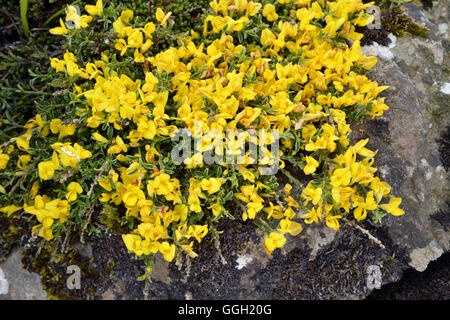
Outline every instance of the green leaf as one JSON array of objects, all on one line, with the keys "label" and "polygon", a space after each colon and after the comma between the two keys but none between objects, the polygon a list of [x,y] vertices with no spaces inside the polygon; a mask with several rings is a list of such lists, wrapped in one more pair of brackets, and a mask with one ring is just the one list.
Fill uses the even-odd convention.
[{"label": "green leaf", "polygon": [[128,173],[128,175],[132,175],[138,172],[139,168],[138,167],[134,169]]},{"label": "green leaf", "polygon": [[28,39],[29,35],[29,27],[27,19],[28,0],[20,0],[20,11],[22,24],[25,35]]},{"label": "green leaf", "polygon": [[232,215],[231,214],[229,211],[224,209],[222,212],[223,212],[226,217],[232,220],[235,220],[235,217]]},{"label": "green leaf", "polygon": [[146,280],[148,276],[146,272],[144,275],[143,273],[143,275],[138,277],[137,280],[138,281],[142,281]]},{"label": "green leaf", "polygon": [[233,195],[233,193],[231,190],[230,193],[229,191],[225,197],[223,197],[222,202],[224,203],[231,199]]}]

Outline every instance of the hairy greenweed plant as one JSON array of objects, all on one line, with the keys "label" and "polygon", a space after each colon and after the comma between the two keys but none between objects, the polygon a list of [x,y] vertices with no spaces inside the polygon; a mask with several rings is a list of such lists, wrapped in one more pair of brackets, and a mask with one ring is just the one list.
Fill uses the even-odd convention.
[{"label": "hairy greenweed plant", "polygon": [[[373,19],[363,11],[370,5],[357,1],[295,0],[261,1],[213,0],[207,10],[201,1],[190,9],[185,6],[164,11],[158,6],[139,6],[142,16],[112,0],[106,7],[101,0],[84,7],[85,13],[70,5],[65,8],[66,18],[49,31],[62,39],[60,51],[55,53],[47,74],[40,75],[54,89],[54,93],[40,92],[48,97],[36,106],[36,112],[27,120],[7,112],[0,128],[2,140],[0,159],[0,211],[7,216],[27,214],[36,222],[31,231],[48,241],[62,241],[65,234],[78,232],[82,242],[86,233],[96,232],[93,217],[101,211],[99,221],[121,234],[128,250],[145,259],[147,270],[140,280],[149,277],[154,256],[159,253],[169,262],[183,252],[193,258],[197,256],[194,244],[203,240],[209,232],[218,237],[217,222],[222,219],[251,220],[265,232],[265,250],[269,254],[286,243],[285,234],[298,235],[305,224],[320,223],[337,230],[341,221],[345,216],[361,221],[370,215],[378,222],[384,214],[402,215],[401,199],[390,196],[391,187],[377,177],[373,165],[376,153],[366,147],[368,138],[350,146],[351,123],[369,115],[374,119],[388,109],[379,93],[386,88],[367,78],[363,72],[376,64],[376,58],[361,54],[359,42],[363,35],[355,31],[355,26],[365,26]],[[201,143],[193,150],[189,146],[187,156],[179,164],[171,152],[181,145],[173,137],[183,128]],[[261,165],[276,165],[291,183],[280,185],[277,175],[265,175],[259,169]],[[216,140],[227,141],[226,131],[234,131],[243,143],[228,150],[219,147]],[[243,162],[204,162],[205,152],[212,151],[219,159],[241,157]],[[248,151],[251,145],[257,145],[265,156],[254,164]],[[290,165],[303,172],[304,183],[287,170]],[[196,13],[187,24],[184,10]],[[292,182],[300,192],[293,192]],[[276,143],[280,149],[268,148]]]}]

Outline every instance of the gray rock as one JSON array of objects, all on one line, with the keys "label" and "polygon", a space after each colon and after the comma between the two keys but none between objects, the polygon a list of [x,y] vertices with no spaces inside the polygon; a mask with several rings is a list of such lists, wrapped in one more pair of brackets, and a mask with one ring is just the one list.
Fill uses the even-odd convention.
[{"label": "gray rock", "polygon": [[[384,221],[388,227],[388,233],[395,243],[406,247],[409,251],[410,265],[419,271],[425,270],[429,262],[436,259],[450,249],[450,235],[444,218],[439,221],[433,218],[434,214],[441,211],[448,215],[448,209],[445,202],[448,198],[448,164],[440,154],[437,140],[445,133],[449,125],[449,110],[448,95],[440,90],[449,81],[448,31],[443,32],[442,24],[448,20],[447,1],[440,1],[432,11],[426,11],[411,3],[407,5],[409,14],[430,30],[427,38],[415,37],[406,37],[397,39],[395,46],[390,49],[394,56],[393,60],[379,59],[379,63],[369,72],[369,76],[383,85],[392,86],[383,93],[390,108],[381,119],[372,122],[368,122],[354,129],[355,138],[370,137],[369,149],[378,150],[376,160],[380,177],[392,185],[394,194],[403,198],[402,206],[407,214],[401,217],[390,217]],[[358,129],[364,130],[363,135]]]},{"label": "gray rock", "polygon": [[24,269],[23,269],[21,260],[22,258],[22,248],[14,251],[2,265],[0,265],[0,300],[47,300],[47,295],[41,284],[39,275],[35,273],[31,273]]}]

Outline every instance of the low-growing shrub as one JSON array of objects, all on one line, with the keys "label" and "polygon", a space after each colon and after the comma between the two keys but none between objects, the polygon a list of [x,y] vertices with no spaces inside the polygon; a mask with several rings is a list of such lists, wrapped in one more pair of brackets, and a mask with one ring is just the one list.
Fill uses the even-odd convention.
[{"label": "low-growing shrub", "polygon": [[[350,144],[351,122],[362,120],[365,116],[380,117],[388,107],[378,95],[386,88],[367,78],[364,72],[376,64],[376,58],[364,56],[359,48],[362,34],[355,31],[355,26],[365,26],[373,19],[363,11],[370,5],[358,0],[317,1],[303,0],[253,1],[213,0],[201,15],[194,2],[191,24],[176,24],[187,13],[180,10],[175,15],[158,7],[148,16],[134,16],[134,12],[112,1],[105,6],[100,0],[81,9],[68,5],[65,19],[49,32],[61,38],[61,53],[55,52],[49,72],[55,92],[26,124],[15,123],[13,119],[4,119],[3,127],[13,128],[6,136],[19,132],[3,143],[0,158],[0,201],[7,216],[25,214],[35,216],[32,232],[49,241],[60,241],[69,230],[83,235],[97,230],[91,217],[100,211],[99,222],[121,234],[128,250],[145,259],[147,270],[143,278],[149,277],[154,256],[160,252],[168,262],[183,252],[193,258],[197,256],[194,245],[208,234],[218,238],[217,222],[221,219],[251,220],[265,232],[265,250],[269,254],[286,243],[285,234],[298,235],[305,224],[320,223],[337,230],[342,219],[346,217],[362,221],[370,214],[377,222],[384,214],[401,215],[400,198],[391,197],[391,187],[376,176],[373,165],[376,153],[365,147],[369,139]],[[295,178],[288,167],[302,172]],[[280,183],[280,174],[288,179],[290,183]],[[232,137],[234,133],[240,143],[231,144]],[[180,161],[175,151],[185,153]],[[259,160],[252,152],[256,147]]]}]

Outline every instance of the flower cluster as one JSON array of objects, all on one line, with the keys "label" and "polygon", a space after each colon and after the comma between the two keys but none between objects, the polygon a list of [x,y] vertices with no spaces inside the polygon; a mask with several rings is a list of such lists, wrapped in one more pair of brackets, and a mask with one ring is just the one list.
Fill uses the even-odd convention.
[{"label": "flower cluster", "polygon": [[[68,7],[66,21],[73,21],[76,27],[68,30],[61,19],[61,26],[50,30],[54,34],[70,37],[72,33],[102,21],[113,29],[114,41],[95,58],[84,60],[68,50],[61,59],[52,57],[50,66],[73,81],[71,98],[78,106],[70,119],[49,119],[39,114],[26,125],[27,132],[14,140],[23,154],[19,160],[22,167],[31,162],[34,153],[27,144],[33,136],[59,139],[50,145],[52,153],[37,162],[40,181],[55,180],[55,170],[77,169],[84,160],[92,157],[102,159],[101,167],[92,168],[99,174],[92,182],[88,197],[123,213],[132,228],[122,237],[126,247],[139,256],[151,256],[160,252],[167,261],[172,261],[180,250],[195,258],[194,241],[200,242],[211,231],[217,235],[214,225],[221,217],[236,218],[238,210],[243,221],[252,220],[266,230],[265,247],[268,254],[286,243],[285,234],[298,235],[305,224],[324,222],[329,228],[338,229],[341,217],[352,214],[356,220],[364,220],[369,213],[379,214],[383,210],[393,215],[405,213],[398,207],[402,199],[391,197],[389,185],[375,176],[374,159],[376,152],[365,147],[369,139],[350,145],[350,122],[365,115],[378,118],[388,108],[378,94],[386,88],[367,78],[363,72],[376,64],[376,57],[366,57],[360,50],[361,34],[355,31],[355,26],[365,26],[373,19],[363,11],[368,5],[359,0],[280,0],[276,1],[214,0],[203,18],[203,31],[169,35],[171,13],[158,8],[149,21],[135,25],[133,11],[126,9],[112,19],[99,0],[95,6],[86,6],[87,16],[80,15]],[[207,164],[193,157],[176,166],[170,152],[176,144],[172,139],[178,129],[188,129],[194,136],[196,123],[201,123],[201,150],[210,150],[212,142],[207,133],[211,130],[224,134],[226,130],[254,130],[258,135],[256,141],[246,141],[247,145],[274,140],[269,136],[259,136],[259,129],[278,131],[280,140],[279,165],[301,192],[295,192],[291,184],[285,184],[281,192],[277,176],[262,175],[254,163],[232,164]],[[67,187],[66,200],[55,200],[35,195],[22,205],[25,211],[36,215],[42,227],[39,235],[51,240],[52,220],[66,221],[70,204],[87,190],[88,184],[72,181]],[[287,171],[288,166],[299,168],[309,180],[305,186]],[[173,45],[164,49],[157,45],[163,36],[173,38]],[[1,153],[0,167],[6,167],[10,156]],[[82,135],[88,136],[81,145],[73,140]],[[17,209],[4,207],[5,212]],[[215,155],[224,156],[219,150]]]},{"label": "flower cluster", "polygon": [[53,199],[55,200],[50,199],[48,196],[44,195],[43,196],[37,195],[34,199],[34,203],[31,205],[24,204],[23,210],[30,214],[35,215],[37,219],[40,224],[35,225],[32,231],[33,233],[38,231],[38,235],[46,239],[47,240],[51,240],[53,237],[52,226],[55,220],[56,220],[62,223],[66,221],[69,214],[69,205],[67,200]]}]

